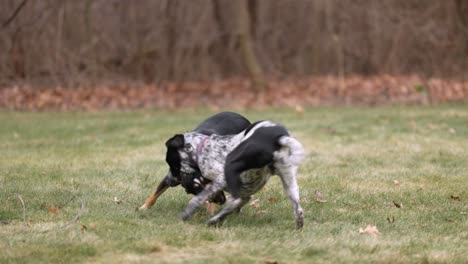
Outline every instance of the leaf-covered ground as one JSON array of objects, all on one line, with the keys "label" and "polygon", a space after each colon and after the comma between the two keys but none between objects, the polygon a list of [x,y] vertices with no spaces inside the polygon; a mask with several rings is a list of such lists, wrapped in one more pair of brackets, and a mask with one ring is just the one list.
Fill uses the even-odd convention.
[{"label": "leaf-covered ground", "polygon": [[297,105],[343,105],[420,104],[437,104],[442,103],[468,101],[468,80],[451,80],[413,76],[375,75],[377,76],[348,76],[341,78],[332,76],[301,78],[273,79],[269,80],[263,92],[257,94],[253,92],[249,80],[240,78],[208,81],[164,82],[147,84],[135,83],[104,83],[77,87],[73,88],[58,86],[14,85],[0,86],[0,108],[8,109],[47,110],[59,110],[142,109],[171,109],[207,107],[214,110],[228,107],[237,109],[267,107],[289,107]]},{"label": "leaf-covered ground", "polygon": [[175,133],[189,130],[213,112],[208,111],[176,112],[141,111],[131,112],[69,113],[0,112],[0,201],[0,262],[43,263],[59,262],[124,263],[318,263],[347,263],[352,262],[405,263],[409,262],[448,263],[464,263],[468,258],[468,107],[464,105],[431,107],[376,107],[306,108],[303,113],[285,108],[243,112],[250,120],[269,119],[283,122],[305,146],[308,155],[300,169],[298,178],[306,219],[303,231],[295,231],[291,206],[283,193],[279,179],[275,178],[246,206],[241,214],[230,216],[221,228],[206,227],[207,213],[201,209],[190,221],[183,223],[178,217],[190,198],[181,188],[173,188],[165,193],[151,210],[142,213],[134,211],[154,189],[167,170],[164,160],[164,141]]}]

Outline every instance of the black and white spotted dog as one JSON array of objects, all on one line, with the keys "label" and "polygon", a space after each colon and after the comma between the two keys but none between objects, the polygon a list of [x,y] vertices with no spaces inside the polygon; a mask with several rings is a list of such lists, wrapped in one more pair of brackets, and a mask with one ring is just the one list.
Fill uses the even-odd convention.
[{"label": "black and white spotted dog", "polygon": [[278,175],[281,179],[284,189],[293,205],[296,224],[297,229],[303,227],[303,211],[300,205],[299,196],[299,189],[296,179],[298,167],[304,155],[303,147],[299,141],[292,137],[284,126],[270,121],[261,121],[253,124],[244,131],[238,134],[225,136],[215,135],[208,136],[195,132],[176,135],[166,142],[166,146],[172,154],[167,161],[171,169],[172,174],[181,177],[192,174],[197,170],[212,183],[202,190],[196,197],[192,198],[182,215],[182,220],[187,220],[201,204],[223,189],[231,193],[231,196],[222,210],[208,221],[209,225],[218,224],[228,215],[234,211],[238,210],[248,202],[251,196],[261,189],[268,181],[272,175]]},{"label": "black and white spotted dog", "polygon": [[[184,188],[186,192],[195,195],[201,192],[206,186],[210,184],[210,181],[202,176],[200,171],[196,166],[191,169],[192,173],[185,173],[182,175],[177,172],[176,166],[173,166],[157,187],[155,192],[150,195],[139,209],[140,210],[145,210],[151,208],[154,204],[159,196],[163,194],[169,187],[174,187],[180,185]],[[209,117],[197,126],[193,131],[200,134],[208,136],[215,134],[218,135],[229,135],[236,134],[244,130],[251,125],[250,121],[243,116],[239,114],[231,112],[221,112]],[[209,200],[214,203],[221,204],[225,202],[224,192],[220,191]],[[174,157],[174,152],[170,149],[168,149],[166,155],[166,162],[170,160],[174,163],[178,156],[177,153]]]}]

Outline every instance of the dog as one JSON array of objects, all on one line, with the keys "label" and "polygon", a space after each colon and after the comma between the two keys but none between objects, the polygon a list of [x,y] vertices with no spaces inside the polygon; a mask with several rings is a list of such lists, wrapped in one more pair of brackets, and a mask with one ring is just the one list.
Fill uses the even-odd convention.
[{"label": "dog", "polygon": [[225,217],[234,211],[238,211],[250,200],[251,196],[260,190],[268,181],[272,175],[278,175],[281,179],[283,187],[293,205],[296,227],[298,229],[302,228],[304,221],[303,210],[300,205],[299,190],[296,178],[297,170],[304,156],[303,146],[297,139],[293,138],[284,126],[270,121],[259,121],[250,126],[242,132],[234,135],[205,135],[195,131],[183,134],[177,134],[166,142],[169,155],[167,161],[171,169],[171,175],[181,179],[198,171],[212,182],[191,199],[181,216],[182,220],[187,220],[201,204],[213,197],[220,191],[225,190],[231,194],[226,204],[221,211],[209,219],[208,225],[216,225],[221,224]]},{"label": "dog", "polygon": [[[200,171],[195,166],[192,173],[185,173],[182,178],[181,175],[172,173],[175,169],[170,170],[159,184],[155,192],[150,195],[139,209],[140,210],[145,210],[152,207],[160,195],[161,195],[170,187],[182,185],[187,193],[193,194],[197,194],[204,190],[206,185],[210,185],[210,181],[202,176]],[[229,135],[239,133],[251,125],[250,121],[242,115],[231,112],[220,112],[206,119],[192,131],[206,136],[215,135]],[[224,204],[226,199],[222,191],[210,199],[211,201],[217,204]],[[174,159],[172,158],[173,152],[167,150],[166,157],[166,161]]]}]

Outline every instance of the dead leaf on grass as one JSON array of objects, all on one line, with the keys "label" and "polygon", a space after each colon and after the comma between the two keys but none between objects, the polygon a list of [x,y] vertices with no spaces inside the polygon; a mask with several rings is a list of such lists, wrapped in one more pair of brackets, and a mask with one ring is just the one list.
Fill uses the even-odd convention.
[{"label": "dead leaf on grass", "polygon": [[114,202],[118,204],[122,204],[122,199],[121,201],[118,197],[114,197],[113,200]]},{"label": "dead leaf on grass", "polygon": [[279,199],[276,197],[271,197],[267,200],[270,202],[275,202]]},{"label": "dead leaf on grass", "polygon": [[267,259],[267,261],[266,259],[264,263],[267,264],[278,264],[278,261],[270,259]]},{"label": "dead leaf on grass", "polygon": [[251,202],[250,203],[249,205],[253,207],[258,208],[260,206],[259,199],[258,197],[257,199],[256,199]]},{"label": "dead leaf on grass", "polygon": [[60,209],[57,207],[49,207],[48,209],[47,207],[48,213],[48,214],[53,215],[55,215],[59,213]]},{"label": "dead leaf on grass", "polygon": [[337,133],[336,130],[330,127],[329,126],[326,130],[326,133],[330,135],[335,135]]},{"label": "dead leaf on grass", "polygon": [[451,195],[450,197],[452,200],[461,202],[461,200],[459,196],[457,196]]},{"label": "dead leaf on grass", "polygon": [[323,195],[320,191],[316,190],[315,189],[314,194],[316,198],[320,198],[324,196]]},{"label": "dead leaf on grass", "polygon": [[303,105],[296,105],[295,108],[295,112],[299,115],[305,114],[303,113],[305,112],[303,107],[301,106]]},{"label": "dead leaf on grass", "polygon": [[315,198],[315,201],[313,202],[318,203],[324,203],[328,201],[324,199],[319,199],[322,198],[323,198],[323,196],[322,192],[321,192],[317,190],[315,190],[314,194]]},{"label": "dead leaf on grass", "polygon": [[256,213],[254,214],[259,215],[263,215],[267,213],[267,211],[265,210],[259,210],[261,211],[256,211]]},{"label": "dead leaf on grass", "polygon": [[359,234],[365,234],[375,236],[379,234],[380,234],[380,233],[376,226],[375,226],[368,224],[366,228],[364,229],[360,228],[359,230]]},{"label": "dead leaf on grass", "polygon": [[400,187],[400,182],[398,180],[394,180],[393,183],[395,186]]},{"label": "dead leaf on grass", "polygon": [[80,230],[82,233],[86,232],[88,228],[87,229],[86,225],[81,225]]}]

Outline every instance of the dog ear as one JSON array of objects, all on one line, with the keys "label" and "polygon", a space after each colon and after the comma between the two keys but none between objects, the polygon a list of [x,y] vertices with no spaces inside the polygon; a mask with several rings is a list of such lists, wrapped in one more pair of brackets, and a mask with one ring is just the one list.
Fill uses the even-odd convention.
[{"label": "dog ear", "polygon": [[183,147],[185,142],[184,140],[184,136],[181,134],[177,134],[171,138],[165,143],[167,148],[179,148]]}]

